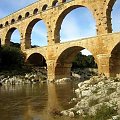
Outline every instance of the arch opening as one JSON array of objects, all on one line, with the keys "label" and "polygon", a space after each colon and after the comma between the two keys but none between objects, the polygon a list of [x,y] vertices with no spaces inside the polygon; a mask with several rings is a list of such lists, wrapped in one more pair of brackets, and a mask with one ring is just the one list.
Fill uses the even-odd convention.
[{"label": "arch opening", "polygon": [[[84,48],[79,46],[74,46],[66,49],[61,53],[56,61],[55,74],[55,79],[60,79],[65,77],[69,78],[73,76],[73,78],[75,74],[79,74],[77,75],[83,80],[85,80],[93,76],[93,75],[97,75],[98,74],[97,71],[97,63],[95,61],[94,57],[89,51],[89,55],[84,52]],[[83,78],[81,77],[82,75],[83,77]]]},{"label": "arch opening", "polygon": [[25,17],[25,18],[29,17],[30,13],[28,12],[26,12]]},{"label": "arch opening", "polygon": [[44,57],[45,56],[40,55],[42,54],[36,53],[34,53],[28,57],[27,62],[27,63],[32,65],[33,66],[44,67],[48,66],[46,65],[46,61]]},{"label": "arch opening", "polygon": [[46,4],[42,7],[42,11],[45,11],[47,9],[48,5]]},{"label": "arch opening", "polygon": [[54,0],[52,3],[52,7],[54,7],[58,6],[58,0]]},{"label": "arch opening", "polygon": [[25,45],[26,49],[28,49],[32,47],[46,46],[47,44],[47,29],[45,24],[44,21],[38,18],[33,20],[32,20],[28,26],[26,30],[25,38],[26,42],[25,40]]},{"label": "arch opening", "polygon": [[3,28],[3,24],[0,24],[0,28]]},{"label": "arch opening", "polygon": [[73,1],[71,0],[62,0],[62,3]]},{"label": "arch opening", "polygon": [[8,26],[9,24],[8,20],[7,22],[6,20],[5,26]]},{"label": "arch opening", "polygon": [[22,20],[22,16],[20,14],[18,17],[18,21]]},{"label": "arch opening", "polygon": [[6,35],[5,42],[6,45],[9,45],[20,48],[20,34],[17,28],[12,28],[10,29],[9,29]]},{"label": "arch opening", "polygon": [[112,32],[120,32],[120,20],[119,22],[120,16],[119,12],[120,10],[120,6],[119,8],[120,4],[120,0],[118,0],[114,1],[112,3],[112,0],[110,5],[109,3],[109,7],[112,7],[108,9],[108,15],[111,16],[109,17],[113,19],[111,21],[112,23]]},{"label": "arch opening", "polygon": [[33,13],[34,15],[38,13],[38,9],[36,9],[38,8],[34,9]]},{"label": "arch opening", "polygon": [[14,24],[15,23],[15,19],[12,19],[11,22],[11,24]]},{"label": "arch opening", "polygon": [[56,25],[54,33],[55,43],[63,42],[79,39],[83,38],[90,37],[97,35],[96,30],[96,24],[95,20],[92,15],[90,11],[86,7],[78,5],[73,5],[75,6],[72,6],[63,11],[59,17],[58,18],[58,19],[56,23]]},{"label": "arch opening", "polygon": [[114,48],[111,53],[111,56],[109,61],[110,63],[109,62],[110,68],[109,67],[110,70],[110,76],[115,77],[120,75],[120,41]]}]

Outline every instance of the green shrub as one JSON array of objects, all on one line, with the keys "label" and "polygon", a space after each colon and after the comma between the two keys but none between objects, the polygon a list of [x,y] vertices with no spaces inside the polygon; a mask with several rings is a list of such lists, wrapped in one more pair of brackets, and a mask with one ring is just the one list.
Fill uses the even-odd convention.
[{"label": "green shrub", "polygon": [[95,87],[97,88],[91,93],[96,94],[100,88],[99,87]]},{"label": "green shrub", "polygon": [[111,118],[112,116],[117,115],[117,110],[114,109],[114,105],[113,107],[110,107],[105,104],[104,104],[98,109],[97,109],[96,113],[95,120],[105,120]]},{"label": "green shrub", "polygon": [[72,69],[77,68],[97,68],[97,64],[96,64],[93,56],[91,55],[85,56],[87,55],[83,55],[81,54],[83,53],[79,52],[72,63]]},{"label": "green shrub", "polygon": [[24,63],[25,60],[25,56],[20,49],[15,47],[9,46],[2,46],[0,49],[0,67],[1,67],[5,69],[13,68],[17,67],[21,67]]},{"label": "green shrub", "polygon": [[95,116],[91,116],[87,114],[85,118],[84,116],[84,120],[106,120],[112,118],[112,116],[114,116],[118,114],[116,109],[113,109],[118,105],[115,104],[114,106],[110,107],[105,104],[104,104],[100,106],[101,107],[96,110],[96,115]]},{"label": "green shrub", "polygon": [[117,88],[109,88],[107,91],[107,95],[109,95],[117,90],[115,89]]},{"label": "green shrub", "polygon": [[99,99],[91,99],[89,102],[89,107],[91,107],[99,103]]}]

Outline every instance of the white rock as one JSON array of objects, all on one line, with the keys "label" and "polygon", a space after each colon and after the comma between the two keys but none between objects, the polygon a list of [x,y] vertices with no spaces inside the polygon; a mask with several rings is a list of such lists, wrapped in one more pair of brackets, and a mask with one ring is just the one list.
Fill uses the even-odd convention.
[{"label": "white rock", "polygon": [[83,84],[80,89],[84,90],[85,89],[90,85],[86,84]]},{"label": "white rock", "polygon": [[90,80],[86,80],[85,82],[84,80],[84,84],[90,84]]},{"label": "white rock", "polygon": [[30,76],[27,74],[26,73],[25,78],[28,78]]},{"label": "white rock", "polygon": [[78,115],[83,115],[84,113],[83,109],[81,109],[76,112]]},{"label": "white rock", "polygon": [[112,116],[112,119],[114,120],[118,120],[118,119],[120,116],[118,115],[114,116]]},{"label": "white rock", "polygon": [[77,95],[80,94],[80,89],[79,88],[75,90],[75,92]]},{"label": "white rock", "polygon": [[82,97],[88,96],[87,97],[91,95],[92,94],[91,90],[86,90],[81,92]]},{"label": "white rock", "polygon": [[65,116],[69,115],[68,114],[68,112],[66,111],[61,111],[61,114]]},{"label": "white rock", "polygon": [[73,112],[69,112],[69,117],[74,117],[75,116]]},{"label": "white rock", "polygon": [[102,81],[101,80],[98,84],[98,87],[100,87],[104,85],[105,83]]},{"label": "white rock", "polygon": [[79,89],[80,87],[81,89],[81,86],[85,83],[81,82],[78,84]]},{"label": "white rock", "polygon": [[80,75],[73,72],[72,71],[72,76],[80,79],[82,77]]}]

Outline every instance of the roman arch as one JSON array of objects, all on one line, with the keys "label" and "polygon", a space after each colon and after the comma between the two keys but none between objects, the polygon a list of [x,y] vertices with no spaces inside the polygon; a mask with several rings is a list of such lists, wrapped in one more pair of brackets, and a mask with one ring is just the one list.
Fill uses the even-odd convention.
[{"label": "roman arch", "polygon": [[[48,0],[40,0],[6,17],[2,19],[0,19],[0,35],[1,43],[2,45],[6,44],[9,45],[10,41],[10,37],[12,33],[15,29],[18,29],[20,33],[20,41],[21,49],[25,54],[26,52],[26,59],[30,57],[33,54],[37,53],[42,55],[45,59],[47,64],[47,68],[48,80],[52,81],[52,80],[64,77],[69,77],[70,75],[71,60],[73,59],[74,55],[84,48],[88,49],[93,55],[98,66],[98,70],[100,74],[102,73],[106,75],[107,76],[118,76],[116,75],[120,73],[119,65],[120,67],[119,56],[119,46],[120,32],[116,33],[112,33],[111,16],[111,12],[113,7],[116,0],[96,0],[98,1],[92,0],[50,0],[48,3]],[[97,35],[98,36],[81,39],[74,41],[62,43],[60,43],[60,37],[59,33],[61,28],[61,24],[64,18],[69,12],[78,7],[86,7],[91,13],[96,23],[96,29]],[[31,37],[30,39],[32,29],[35,23],[39,21],[43,20],[46,26],[47,30],[47,39],[48,45],[43,47],[31,48]]]}]

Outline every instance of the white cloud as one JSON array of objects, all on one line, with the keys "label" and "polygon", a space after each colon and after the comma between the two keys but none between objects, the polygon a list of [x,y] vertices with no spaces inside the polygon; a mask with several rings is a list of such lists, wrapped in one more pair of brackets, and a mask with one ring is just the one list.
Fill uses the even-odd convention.
[{"label": "white cloud", "polygon": [[81,51],[83,55],[88,55],[86,56],[91,55],[92,55],[92,53],[86,49],[85,49]]}]

